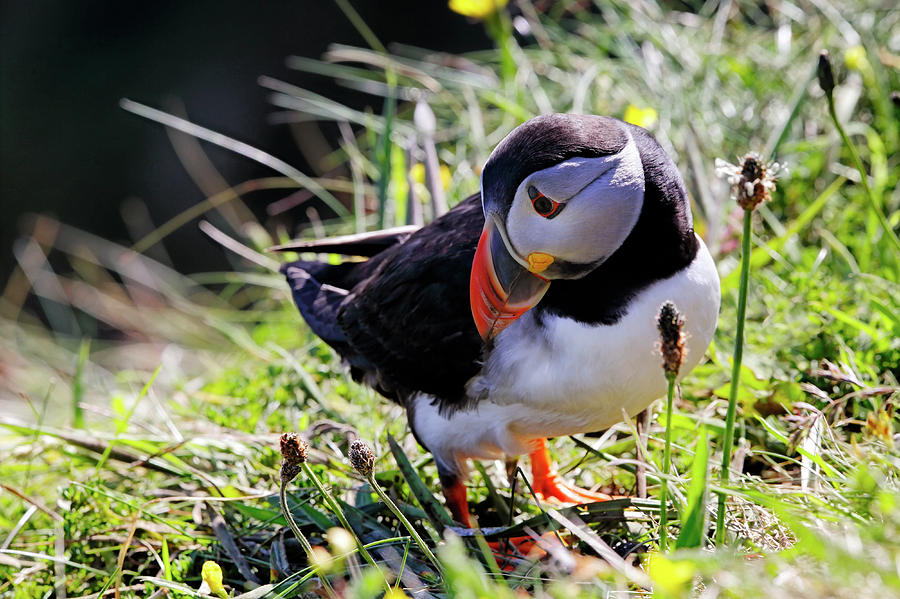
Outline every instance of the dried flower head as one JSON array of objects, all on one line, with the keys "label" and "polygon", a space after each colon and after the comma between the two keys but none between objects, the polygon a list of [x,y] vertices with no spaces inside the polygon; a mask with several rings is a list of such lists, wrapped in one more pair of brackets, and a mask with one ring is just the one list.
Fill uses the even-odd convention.
[{"label": "dried flower head", "polygon": [[349,459],[352,466],[356,471],[365,476],[369,476],[373,472],[375,459],[374,453],[371,449],[364,441],[357,439],[351,445],[349,449]]},{"label": "dried flower head", "polygon": [[657,326],[660,333],[661,341],[660,347],[663,358],[663,367],[667,377],[676,377],[683,362],[685,352],[685,337],[683,332],[684,320],[673,303],[667,301],[661,306],[657,320]]},{"label": "dried flower head", "polygon": [[750,152],[744,156],[739,165],[729,163],[721,159],[716,159],[716,175],[725,179],[732,185],[732,196],[744,210],[754,210],[760,203],[771,199],[770,192],[776,188],[776,183],[779,172],[784,168],[776,162],[766,163],[756,152]]},{"label": "dried flower head", "polygon": [[829,54],[827,50],[822,50],[819,56],[817,67],[817,76],[819,84],[828,97],[832,95],[835,86],[833,70]]},{"label": "dried flower head", "polygon": [[307,461],[308,451],[308,444],[297,436],[296,433],[283,433],[280,438],[280,447],[283,460],[280,473],[282,481],[286,483],[289,482],[299,474],[302,464]]}]

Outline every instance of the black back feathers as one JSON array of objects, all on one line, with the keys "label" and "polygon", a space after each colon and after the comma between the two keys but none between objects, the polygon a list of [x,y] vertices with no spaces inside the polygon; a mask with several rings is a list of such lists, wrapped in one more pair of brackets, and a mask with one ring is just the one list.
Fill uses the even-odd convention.
[{"label": "black back feathers", "polygon": [[[483,225],[480,195],[474,195],[434,222],[365,261],[334,265],[298,261],[282,267],[292,286],[294,299],[311,328],[342,355],[351,366],[355,378],[365,381],[388,397],[402,402],[416,392],[432,394],[448,405],[464,402],[466,382],[478,372],[482,346],[470,311],[468,295],[469,276],[477,242]],[[332,245],[331,251],[342,251]]]}]

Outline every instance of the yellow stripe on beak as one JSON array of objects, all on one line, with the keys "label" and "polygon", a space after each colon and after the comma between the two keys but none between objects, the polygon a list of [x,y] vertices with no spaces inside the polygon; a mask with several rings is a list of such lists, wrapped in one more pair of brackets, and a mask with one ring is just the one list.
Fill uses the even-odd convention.
[{"label": "yellow stripe on beak", "polygon": [[526,257],[529,265],[529,271],[535,274],[541,273],[549,267],[554,261],[554,257],[548,254],[539,252],[533,252]]}]

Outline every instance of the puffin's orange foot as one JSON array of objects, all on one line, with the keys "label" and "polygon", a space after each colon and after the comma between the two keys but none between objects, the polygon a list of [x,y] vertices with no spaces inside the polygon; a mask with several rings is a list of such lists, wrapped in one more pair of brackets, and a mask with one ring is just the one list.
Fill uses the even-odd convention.
[{"label": "puffin's orange foot", "polygon": [[491,550],[500,568],[505,571],[510,571],[515,570],[517,566],[523,559],[532,560],[539,560],[545,557],[548,553],[532,536],[521,536],[507,538],[497,541],[491,541],[487,543]]},{"label": "puffin's orange foot", "polygon": [[612,496],[602,493],[592,491],[568,484],[563,480],[557,472],[554,471],[549,473],[541,480],[536,479],[533,488],[536,493],[545,499],[553,498],[561,502],[578,504],[608,501],[614,498]]},{"label": "puffin's orange foot", "polygon": [[613,499],[611,496],[579,488],[564,482],[559,475],[552,467],[545,439],[538,439],[533,450],[530,455],[533,479],[532,486],[534,492],[546,499],[553,498],[564,503],[577,504],[607,501]]},{"label": "puffin's orange foot", "polygon": [[489,541],[488,545],[497,557],[509,556],[539,558],[544,556],[547,552],[530,536],[520,536],[507,538],[497,541]]}]

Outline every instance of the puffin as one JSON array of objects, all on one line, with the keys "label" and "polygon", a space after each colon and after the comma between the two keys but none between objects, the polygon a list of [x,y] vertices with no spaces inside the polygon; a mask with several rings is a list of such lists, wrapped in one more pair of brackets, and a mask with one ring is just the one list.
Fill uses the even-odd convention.
[{"label": "puffin", "polygon": [[433,456],[448,509],[459,524],[472,527],[465,486],[470,460],[512,460],[527,453],[531,461],[532,489],[542,498],[567,504],[601,501],[610,497],[568,484],[555,470],[547,448],[547,438],[604,430],[641,411],[665,393],[667,382],[661,366],[656,318],[663,303],[671,300],[683,315],[687,351],[680,377],[700,363],[715,331],[720,301],[720,284],[715,264],[703,240],[694,232],[689,197],[675,164],[646,129],[606,116],[548,113],[519,125],[498,144],[481,170],[481,189],[429,224],[279,246],[273,249],[338,254],[354,258],[338,263],[302,259],[282,265],[295,302],[310,329],[341,355],[354,378],[404,407],[414,438]]}]

